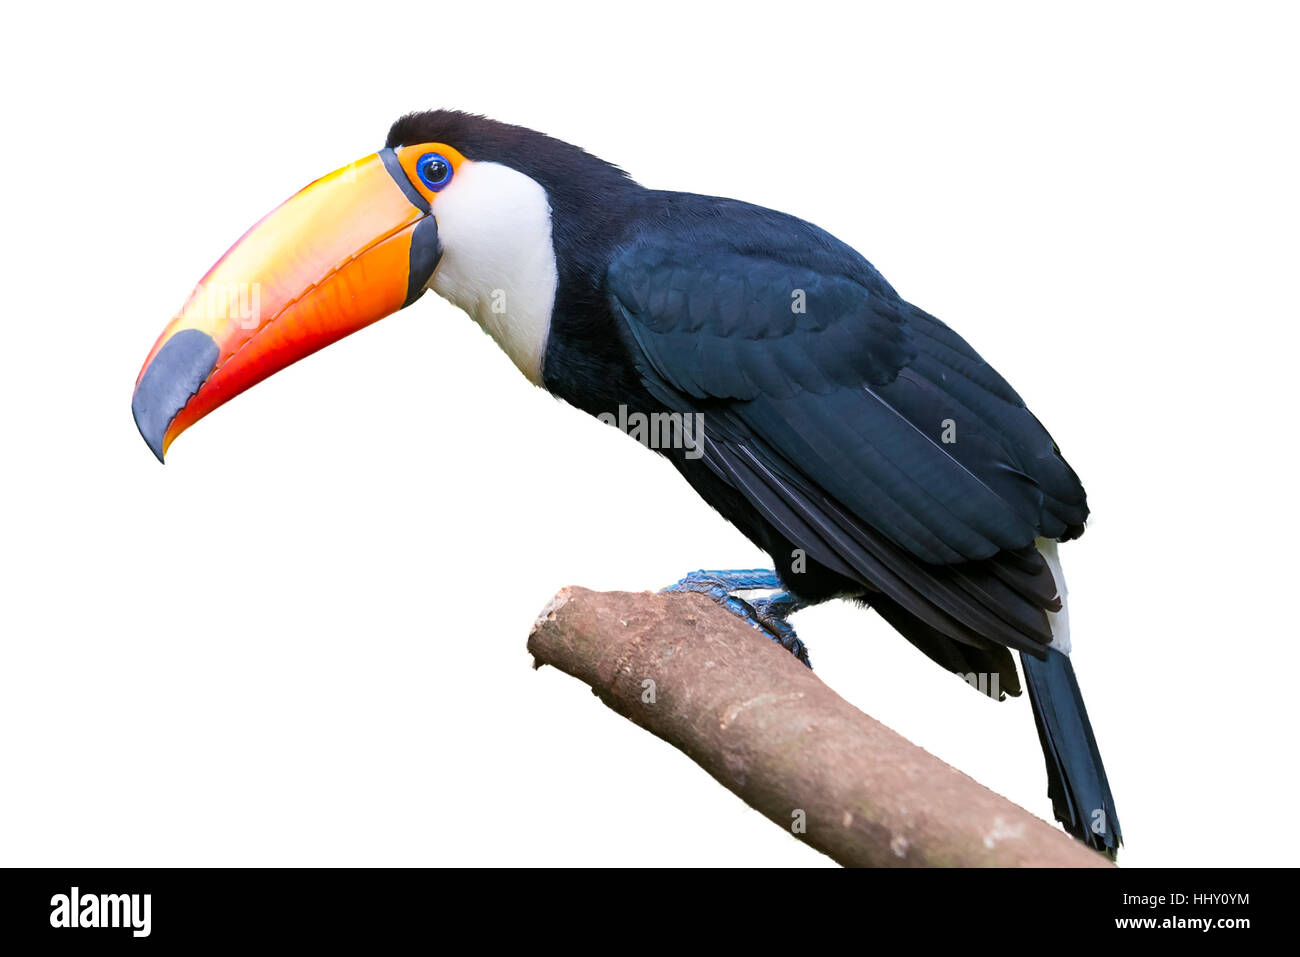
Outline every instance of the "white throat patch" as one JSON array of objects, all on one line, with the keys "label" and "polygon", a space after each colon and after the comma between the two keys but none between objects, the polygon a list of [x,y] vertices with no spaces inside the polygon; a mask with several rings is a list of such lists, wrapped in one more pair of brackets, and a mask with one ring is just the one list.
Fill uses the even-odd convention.
[{"label": "white throat patch", "polygon": [[469,314],[496,342],[531,382],[540,386],[542,364],[558,280],[551,230],[551,211],[545,191],[536,181],[513,169],[496,163],[466,161],[459,167],[451,183],[439,193],[433,204],[443,254],[429,285],[437,293]]}]

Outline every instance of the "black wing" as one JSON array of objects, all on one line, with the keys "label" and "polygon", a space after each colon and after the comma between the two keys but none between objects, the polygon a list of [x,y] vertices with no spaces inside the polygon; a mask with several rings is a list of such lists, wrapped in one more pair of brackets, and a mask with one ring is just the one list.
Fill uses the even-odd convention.
[{"label": "black wing", "polygon": [[1049,570],[1032,545],[1036,536],[1063,539],[1080,534],[1087,511],[1083,488],[1049,436],[1011,387],[958,336],[936,319],[903,301],[858,254],[811,225],[743,205],[756,216],[746,247],[694,231],[691,236],[645,235],[615,258],[607,273],[607,289],[616,314],[622,317],[646,384],[669,409],[705,410],[706,460],[785,535],[830,569],[881,590],[895,603],[939,632],[977,646],[994,642],[1038,653],[1051,636],[1044,610],[1059,608]]}]

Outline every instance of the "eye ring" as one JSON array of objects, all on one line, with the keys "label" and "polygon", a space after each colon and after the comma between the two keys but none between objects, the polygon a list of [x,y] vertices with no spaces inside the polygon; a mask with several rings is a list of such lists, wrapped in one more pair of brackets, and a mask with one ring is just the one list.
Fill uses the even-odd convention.
[{"label": "eye ring", "polygon": [[416,165],[416,172],[423,183],[431,190],[438,191],[445,187],[451,180],[453,173],[451,162],[439,153],[427,153],[420,157]]}]

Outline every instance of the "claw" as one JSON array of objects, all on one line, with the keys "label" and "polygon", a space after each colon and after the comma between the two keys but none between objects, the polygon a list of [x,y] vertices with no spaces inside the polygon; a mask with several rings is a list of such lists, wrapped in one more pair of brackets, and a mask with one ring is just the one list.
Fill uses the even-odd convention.
[{"label": "claw", "polygon": [[785,618],[807,605],[788,591],[780,591],[770,597],[748,600],[737,597],[733,592],[755,590],[780,589],[783,585],[774,571],[766,569],[743,570],[697,570],[662,591],[667,592],[692,592],[705,595],[790,652],[811,669],[811,665],[806,646]]}]

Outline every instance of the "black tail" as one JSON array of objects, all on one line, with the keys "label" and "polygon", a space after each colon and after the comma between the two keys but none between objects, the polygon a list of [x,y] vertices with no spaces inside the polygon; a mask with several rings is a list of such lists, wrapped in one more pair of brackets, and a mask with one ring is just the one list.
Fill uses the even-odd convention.
[{"label": "black tail", "polygon": [[1113,797],[1069,656],[1050,648],[1045,661],[1025,654],[1021,656],[1033,712],[1047,766],[1048,792],[1056,818],[1070,834],[1114,859],[1122,840]]}]

